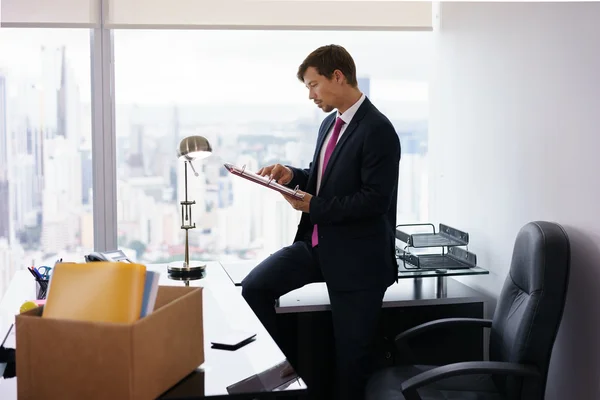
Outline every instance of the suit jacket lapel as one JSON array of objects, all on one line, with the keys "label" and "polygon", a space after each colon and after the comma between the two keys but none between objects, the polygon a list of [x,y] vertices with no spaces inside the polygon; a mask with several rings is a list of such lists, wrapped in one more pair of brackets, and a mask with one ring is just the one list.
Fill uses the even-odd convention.
[{"label": "suit jacket lapel", "polygon": [[[324,171],[323,176],[321,180],[320,191],[327,181],[335,164],[344,145],[348,139],[354,132],[365,115],[371,103],[369,101],[366,97],[364,101],[360,106],[336,145],[332,154],[327,164],[326,170]],[[322,147],[322,141],[321,144]]]}]

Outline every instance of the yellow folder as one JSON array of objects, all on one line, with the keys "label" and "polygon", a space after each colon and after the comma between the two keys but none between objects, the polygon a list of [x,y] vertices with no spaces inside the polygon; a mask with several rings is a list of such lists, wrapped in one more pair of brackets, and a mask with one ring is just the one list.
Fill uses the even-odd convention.
[{"label": "yellow folder", "polygon": [[42,317],[100,322],[130,323],[139,319],[142,305],[146,267],[140,264],[120,262],[94,262],[85,264],[69,263],[57,264],[53,270],[46,301]]}]

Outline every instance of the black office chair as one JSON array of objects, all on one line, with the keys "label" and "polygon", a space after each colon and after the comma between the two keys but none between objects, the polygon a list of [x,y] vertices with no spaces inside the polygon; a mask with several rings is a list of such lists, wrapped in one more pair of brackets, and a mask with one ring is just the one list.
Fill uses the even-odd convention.
[{"label": "black office chair", "polygon": [[366,400],[416,400],[451,399],[472,400],[511,399],[543,400],[551,354],[562,316],[567,292],[570,264],[570,243],[567,235],[560,225],[544,221],[527,223],[520,231],[515,242],[510,269],[499,298],[493,320],[483,320],[472,318],[452,318],[429,322],[410,329],[398,335],[395,340],[398,347],[402,348],[407,340],[418,334],[442,326],[461,326],[490,327],[489,361],[462,362],[441,366],[397,366],[378,371],[370,378],[366,391]]}]

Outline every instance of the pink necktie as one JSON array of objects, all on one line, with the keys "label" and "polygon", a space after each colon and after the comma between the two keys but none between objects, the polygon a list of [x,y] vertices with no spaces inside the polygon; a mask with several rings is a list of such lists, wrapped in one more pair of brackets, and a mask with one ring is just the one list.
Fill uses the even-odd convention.
[{"label": "pink necktie", "polygon": [[[328,162],[335,147],[337,143],[341,129],[345,122],[339,117],[338,117],[335,124],[334,129],[327,146],[324,157],[321,171],[321,175],[323,176]],[[315,224],[313,229],[312,236],[312,246],[314,247],[318,245],[318,231],[317,224]]]}]

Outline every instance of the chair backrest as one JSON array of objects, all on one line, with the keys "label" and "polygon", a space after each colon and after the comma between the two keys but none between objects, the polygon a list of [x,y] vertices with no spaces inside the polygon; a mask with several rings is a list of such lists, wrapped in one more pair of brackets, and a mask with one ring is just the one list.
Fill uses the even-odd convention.
[{"label": "chair backrest", "polygon": [[490,338],[490,360],[532,365],[538,367],[544,379],[538,380],[525,380],[495,376],[494,380],[499,389],[510,399],[543,399],[550,358],[564,309],[570,269],[570,245],[568,236],[559,224],[543,221],[527,223],[519,232],[515,241],[510,269],[499,298],[493,320]]}]

